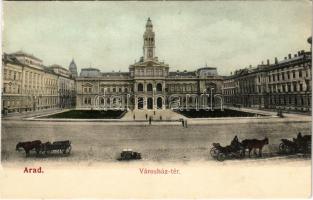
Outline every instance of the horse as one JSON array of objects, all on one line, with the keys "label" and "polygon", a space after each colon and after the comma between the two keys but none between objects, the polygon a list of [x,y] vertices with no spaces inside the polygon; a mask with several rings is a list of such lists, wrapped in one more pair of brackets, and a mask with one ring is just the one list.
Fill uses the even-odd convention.
[{"label": "horse", "polygon": [[35,150],[38,155],[39,153],[41,144],[42,144],[40,140],[35,140],[35,141],[19,142],[16,146],[16,151],[20,151],[20,148],[23,148],[25,150],[26,156],[26,158],[29,154],[30,150],[36,149]]},{"label": "horse", "polygon": [[252,139],[246,139],[242,141],[242,146],[243,144],[244,149],[248,149],[249,151],[249,156],[250,158],[251,151],[254,149],[259,149],[259,156],[262,157],[262,147],[263,149],[264,145],[269,144],[269,141],[267,137],[264,137],[266,138],[262,140]]}]

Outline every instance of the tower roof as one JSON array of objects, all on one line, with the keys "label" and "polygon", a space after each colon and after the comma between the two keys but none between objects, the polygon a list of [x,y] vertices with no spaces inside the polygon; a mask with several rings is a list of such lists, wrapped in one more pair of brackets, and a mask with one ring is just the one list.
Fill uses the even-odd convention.
[{"label": "tower roof", "polygon": [[152,27],[153,25],[152,26],[152,22],[150,18],[151,17],[149,17],[146,24],[146,27]]}]

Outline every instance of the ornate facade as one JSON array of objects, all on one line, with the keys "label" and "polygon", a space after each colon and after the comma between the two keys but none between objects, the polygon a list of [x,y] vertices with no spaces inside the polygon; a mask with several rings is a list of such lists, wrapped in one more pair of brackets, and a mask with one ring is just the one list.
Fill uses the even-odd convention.
[{"label": "ornate facade", "polygon": [[[159,61],[155,54],[155,34],[153,30],[153,25],[149,17],[147,21],[145,31],[143,35],[143,55],[139,61],[129,66],[129,72],[115,72],[103,73],[94,68],[88,68],[82,69],[80,76],[76,80],[77,102],[77,108],[82,109],[108,109],[112,108],[149,109],[184,108],[197,108],[212,106],[208,103],[212,101],[215,106],[221,105],[222,97],[221,99],[223,77],[218,75],[216,68],[211,68],[207,67],[201,68],[195,71],[170,72],[168,64]],[[210,100],[209,94],[213,95]]]},{"label": "ornate facade", "polygon": [[[279,62],[277,57],[272,65],[267,59],[267,63],[253,67],[237,70],[230,76],[225,77],[218,75],[216,68],[206,67],[200,68],[194,71],[170,71],[169,65],[159,61],[155,54],[156,45],[153,24],[148,18],[143,36],[143,56],[136,62],[130,65],[128,72],[103,72],[95,68],[82,68],[79,76],[73,59],[68,70],[58,65],[44,66],[41,60],[32,55],[20,51],[12,54],[3,54],[2,62],[3,66],[2,97],[2,113],[29,111],[58,108],[97,109],[103,110],[110,109],[139,109],[149,110],[174,108],[175,109],[205,109],[222,108],[222,105],[271,109],[277,109],[311,111],[311,95],[312,63],[311,52],[300,51],[293,56],[290,54]],[[307,42],[313,43],[310,37]]]},{"label": "ornate facade", "polygon": [[[270,109],[278,109],[304,111],[311,111],[311,98],[312,63],[311,52],[305,52],[303,49],[293,56],[290,54],[279,62],[277,57],[272,65],[268,59],[267,64],[261,64],[254,68],[251,67],[235,71],[234,74],[224,79],[223,90],[224,103],[231,106],[250,107]],[[309,37],[308,42],[312,41]]]},{"label": "ornate facade", "polygon": [[44,66],[41,60],[32,55],[20,51],[12,54],[3,53],[2,66],[3,66],[2,71],[3,76],[2,87],[2,113],[5,114],[9,112],[15,112],[32,111],[46,109],[63,108],[67,107],[68,108],[74,106],[75,93],[74,92],[75,88],[74,81],[71,77],[69,71],[61,66],[55,65],[48,67]]}]

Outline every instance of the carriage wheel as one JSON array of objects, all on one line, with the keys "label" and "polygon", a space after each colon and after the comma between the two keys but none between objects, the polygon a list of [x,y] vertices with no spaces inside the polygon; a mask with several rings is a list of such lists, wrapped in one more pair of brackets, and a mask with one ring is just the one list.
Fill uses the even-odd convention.
[{"label": "carriage wheel", "polygon": [[226,157],[226,155],[225,154],[220,152],[219,154],[218,152],[217,159],[219,161],[224,161]]},{"label": "carriage wheel", "polygon": [[210,151],[210,155],[213,157],[216,157],[218,154],[218,150],[214,147],[212,147]]},{"label": "carriage wheel", "polygon": [[243,149],[239,151],[239,158],[241,158],[241,159],[245,157],[245,150]]},{"label": "carriage wheel", "polygon": [[71,145],[68,147],[68,152],[66,153],[70,154],[72,148]]},{"label": "carriage wheel", "polygon": [[288,153],[286,151],[287,149],[285,144],[283,143],[282,142],[279,146],[279,151],[282,153]]}]

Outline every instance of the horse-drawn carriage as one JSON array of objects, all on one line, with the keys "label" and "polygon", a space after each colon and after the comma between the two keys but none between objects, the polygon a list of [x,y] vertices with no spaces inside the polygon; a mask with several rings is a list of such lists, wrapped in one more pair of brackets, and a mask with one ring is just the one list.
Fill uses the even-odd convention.
[{"label": "horse-drawn carriage", "polygon": [[311,135],[306,135],[302,136],[300,132],[297,136],[297,138],[293,138],[292,140],[286,139],[281,139],[282,143],[279,146],[279,152],[282,154],[293,154],[300,153],[307,154],[311,154],[311,142],[312,140]]},{"label": "horse-drawn carriage", "polygon": [[219,161],[223,161],[227,158],[243,158],[244,156],[244,149],[241,143],[238,143],[238,145],[229,145],[224,147],[219,144],[221,143],[213,143],[213,146],[210,151],[211,156]]},{"label": "horse-drawn carriage", "polygon": [[261,158],[262,154],[262,150],[264,146],[264,145],[268,144],[268,138],[262,139],[264,140],[251,139],[247,139],[240,142],[239,141],[236,135],[235,137],[232,141],[231,144],[224,147],[222,146],[218,143],[213,143],[213,146],[210,151],[211,156],[219,161],[223,161],[227,158],[235,158],[240,159],[245,157],[245,151],[248,150],[249,152],[249,158],[251,153],[251,152],[254,148],[254,150],[258,149],[259,151],[259,155]]},{"label": "horse-drawn carriage", "polygon": [[72,148],[71,146],[71,142],[68,140],[64,141],[56,141],[52,143],[50,142],[48,142],[41,144],[40,148],[40,152],[43,153],[47,154],[45,155],[52,153],[53,151],[57,151],[58,153],[69,154],[70,154]]},{"label": "horse-drawn carriage", "polygon": [[65,154],[70,154],[72,147],[71,148],[71,143],[69,140],[61,141],[56,141],[52,143],[50,142],[43,143],[39,140],[34,140],[36,141],[19,142],[16,146],[16,150],[19,151],[23,148],[26,154],[26,157],[29,156],[30,152],[33,151],[38,155],[42,154],[47,155],[53,152],[54,151]]}]

